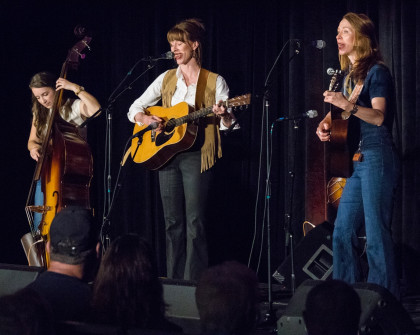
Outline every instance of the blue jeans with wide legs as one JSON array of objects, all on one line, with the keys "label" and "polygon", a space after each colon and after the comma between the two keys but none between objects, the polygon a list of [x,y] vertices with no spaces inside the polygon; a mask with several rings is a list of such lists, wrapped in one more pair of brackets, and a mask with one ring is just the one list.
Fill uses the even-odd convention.
[{"label": "blue jeans with wide legs", "polygon": [[208,256],[206,236],[206,206],[209,189],[213,173],[212,169],[201,173],[201,151],[179,153],[171,162],[159,171],[159,178],[160,190],[165,220],[166,240],[167,278],[191,280],[198,280],[201,273],[208,265]]},{"label": "blue jeans with wide legs", "polygon": [[361,142],[361,148],[363,156],[363,160],[354,164],[354,173],[347,180],[339,205],[333,236],[333,278],[343,280],[349,283],[357,282],[362,280],[362,276],[358,253],[356,248],[357,244],[357,233],[364,223],[365,225],[367,246],[366,250],[369,269],[367,281],[385,287],[397,297],[399,297],[399,289],[396,262],[394,251],[394,245],[391,232],[392,213],[395,189],[398,183],[400,168],[399,158],[394,149],[390,138],[381,135],[382,131],[379,126],[375,132]]}]

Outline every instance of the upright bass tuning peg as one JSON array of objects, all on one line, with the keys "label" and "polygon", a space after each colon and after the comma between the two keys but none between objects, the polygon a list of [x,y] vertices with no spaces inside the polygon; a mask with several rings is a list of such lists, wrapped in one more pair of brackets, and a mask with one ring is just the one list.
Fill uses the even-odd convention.
[{"label": "upright bass tuning peg", "polygon": [[[81,59],[85,59],[86,55],[82,53],[79,52],[78,48],[73,48],[73,51],[80,56]],[[86,42],[82,41],[89,49],[90,51],[90,49]]]},{"label": "upright bass tuning peg", "polygon": [[81,39],[81,41],[73,47],[72,51],[76,54],[82,59],[85,59],[86,55],[80,52],[85,48],[86,48],[90,51],[91,49],[88,43],[90,42],[91,38],[90,39],[90,34],[88,30],[85,25],[81,24],[78,24],[74,29],[74,35],[79,39]]},{"label": "upright bass tuning peg", "polygon": [[82,43],[87,47],[90,52],[91,50],[91,49],[87,42],[84,40],[82,40]]}]

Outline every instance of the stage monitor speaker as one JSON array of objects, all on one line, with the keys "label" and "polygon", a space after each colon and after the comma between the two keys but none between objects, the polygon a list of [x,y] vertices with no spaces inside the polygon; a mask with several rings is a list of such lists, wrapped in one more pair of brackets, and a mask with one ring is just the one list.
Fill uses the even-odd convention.
[{"label": "stage monitor speaker", "polygon": [[183,280],[161,279],[163,285],[164,299],[167,306],[167,310],[166,314],[168,319],[182,328],[185,334],[198,334],[201,332],[200,325],[200,320],[196,304],[195,295],[196,287],[195,282]]},{"label": "stage monitor speaker", "polygon": [[[359,325],[359,335],[376,335],[417,334],[414,323],[407,312],[399,301],[387,290],[379,285],[367,283],[357,283],[352,286],[359,296],[361,303],[361,315]],[[291,299],[284,313],[277,322],[277,334],[282,335],[290,334],[297,335],[306,335],[306,327],[303,319],[302,312],[304,310],[307,296],[311,289],[323,281],[317,280],[307,280],[301,285],[300,285]]]},{"label": "stage monitor speaker", "polygon": [[[294,260],[295,286],[296,288],[304,281],[308,279],[319,280],[324,280],[332,277],[333,262],[332,239],[333,226],[325,221],[309,231],[305,237],[298,243],[294,250]],[[291,257],[289,255],[276,270],[273,275],[276,280],[290,290],[292,289],[291,280]]]},{"label": "stage monitor speaker", "polygon": [[401,303],[386,289],[378,285],[370,283],[356,283],[352,285],[360,297],[362,308],[362,312],[360,322],[360,335],[369,334],[418,334],[413,321],[408,313]]},{"label": "stage monitor speaker", "polygon": [[312,288],[322,281],[311,280],[307,280],[299,286],[290,300],[284,313],[277,322],[277,333],[280,335],[291,335],[289,334],[298,335],[307,335],[305,324],[303,318],[302,312],[304,309],[307,295]]},{"label": "stage monitor speaker", "polygon": [[4,264],[0,264],[0,296],[16,293],[15,292],[25,287],[30,283],[36,279],[40,273],[44,271],[44,268],[31,266],[18,265]]}]

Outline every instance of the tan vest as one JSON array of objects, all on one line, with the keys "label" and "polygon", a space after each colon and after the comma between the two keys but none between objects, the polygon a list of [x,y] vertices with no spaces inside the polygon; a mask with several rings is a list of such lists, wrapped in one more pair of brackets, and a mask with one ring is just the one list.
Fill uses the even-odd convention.
[{"label": "tan vest", "polygon": [[[201,119],[199,125],[204,127],[204,142],[201,148],[201,172],[205,171],[212,167],[215,163],[217,158],[221,158],[222,156],[221,142],[218,121],[215,115],[212,113]],[[201,68],[200,73],[199,80],[205,80],[205,76],[208,75],[205,87],[204,92],[199,88],[203,86],[197,83],[197,87],[195,107],[196,110],[214,105],[216,103],[215,99],[216,91],[216,80],[218,75]],[[176,75],[176,68],[168,71],[163,80],[161,93],[162,95],[162,106],[166,108],[171,107],[171,101],[176,89],[176,84],[178,79]]]}]

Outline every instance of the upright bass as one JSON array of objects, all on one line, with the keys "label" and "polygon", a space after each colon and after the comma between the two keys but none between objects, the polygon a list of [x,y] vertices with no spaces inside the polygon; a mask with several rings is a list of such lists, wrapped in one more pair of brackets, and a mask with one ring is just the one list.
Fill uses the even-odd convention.
[{"label": "upright bass", "polygon": [[[21,240],[29,265],[48,267],[48,255],[45,248],[45,244],[49,238],[49,231],[52,220],[61,209],[68,206],[79,206],[90,209],[89,193],[91,180],[93,175],[93,160],[89,146],[83,137],[81,137],[76,126],[62,119],[59,112],[65,102],[63,98],[63,89],[55,94],[54,101],[47,123],[45,136],[43,140],[40,155],[38,159],[27,200],[25,209],[31,231],[23,236]],[[85,36],[69,50],[66,60],[62,66],[60,77],[66,79],[69,68],[77,69],[79,57],[84,58],[81,53],[90,43],[91,37]],[[36,186],[40,180],[43,194],[43,205],[35,206],[34,201]],[[37,229],[34,224],[34,212],[42,214],[41,223]]]}]

